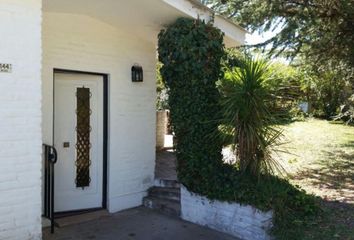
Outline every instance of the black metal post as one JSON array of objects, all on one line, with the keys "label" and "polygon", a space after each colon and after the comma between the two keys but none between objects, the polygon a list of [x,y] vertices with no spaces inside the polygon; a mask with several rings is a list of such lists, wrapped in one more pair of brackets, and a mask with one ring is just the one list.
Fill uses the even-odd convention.
[{"label": "black metal post", "polygon": [[48,149],[45,145],[44,148],[44,181],[44,216],[48,216],[48,162],[47,158],[48,154]]},{"label": "black metal post", "polygon": [[54,233],[54,164],[56,163],[57,159],[57,153],[56,149],[52,146],[47,145],[43,143],[44,149],[45,162],[44,165],[45,166],[44,173],[44,182],[45,180],[44,187],[44,217],[48,218],[50,220],[51,224],[51,233]]},{"label": "black metal post", "polygon": [[51,165],[51,205],[50,209],[51,223],[51,232],[53,235],[54,231],[54,163],[49,164]]}]

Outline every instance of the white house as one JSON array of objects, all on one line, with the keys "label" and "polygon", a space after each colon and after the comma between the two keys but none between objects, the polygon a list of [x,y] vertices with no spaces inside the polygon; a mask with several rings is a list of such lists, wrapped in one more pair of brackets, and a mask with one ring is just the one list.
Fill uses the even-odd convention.
[{"label": "white house", "polygon": [[[43,143],[57,148],[58,159],[55,165],[54,186],[54,212],[60,212],[106,208],[110,213],[141,205],[148,188],[152,186],[154,179],[155,151],[155,75],[157,36],[160,30],[180,17],[211,19],[215,14],[195,0],[14,0],[0,0],[0,193],[0,239],[41,239],[41,216],[46,204],[44,197],[45,188]],[[245,31],[222,17],[216,15],[213,23],[225,33],[226,46],[235,46],[244,43]],[[143,82],[132,82],[132,69],[135,65],[136,74],[143,70]]]}]

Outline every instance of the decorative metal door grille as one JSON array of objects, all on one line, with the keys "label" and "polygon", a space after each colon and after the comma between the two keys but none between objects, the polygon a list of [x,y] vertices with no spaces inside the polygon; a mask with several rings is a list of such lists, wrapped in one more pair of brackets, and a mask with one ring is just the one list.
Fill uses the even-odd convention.
[{"label": "decorative metal door grille", "polygon": [[90,167],[91,163],[90,156],[90,147],[91,149],[90,136],[91,129],[90,122],[90,114],[91,116],[90,101],[91,93],[89,88],[81,87],[83,88],[77,88],[76,96],[77,100],[77,107],[76,111],[77,121],[76,131],[77,135],[76,150],[76,187],[88,187],[90,184]]}]

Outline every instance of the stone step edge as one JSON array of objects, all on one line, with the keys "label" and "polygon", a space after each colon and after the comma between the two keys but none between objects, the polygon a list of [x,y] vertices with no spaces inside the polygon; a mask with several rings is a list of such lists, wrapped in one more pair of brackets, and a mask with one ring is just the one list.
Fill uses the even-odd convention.
[{"label": "stone step edge", "polygon": [[155,179],[154,182],[154,186],[157,187],[161,187],[176,188],[180,188],[181,184],[176,180],[160,179]]},{"label": "stone step edge", "polygon": [[173,202],[180,204],[180,196],[169,196],[167,195],[163,196],[155,194],[151,194],[149,195],[148,196],[148,197],[157,199],[161,200],[165,200]]},{"label": "stone step edge", "polygon": [[180,195],[180,188],[170,187],[164,187],[155,186],[151,187],[148,191],[150,194],[150,192],[152,193],[159,192],[170,193],[174,193]]},{"label": "stone step edge", "polygon": [[148,208],[161,211],[170,215],[174,215],[180,217],[181,215],[181,207],[180,202],[174,201],[172,200],[162,199],[154,197],[146,196],[148,197],[144,197],[143,201],[143,205]]}]

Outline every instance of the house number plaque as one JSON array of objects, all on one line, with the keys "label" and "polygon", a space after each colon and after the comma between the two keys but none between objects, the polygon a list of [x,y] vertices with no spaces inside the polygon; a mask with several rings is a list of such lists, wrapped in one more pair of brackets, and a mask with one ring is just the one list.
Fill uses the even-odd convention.
[{"label": "house number plaque", "polygon": [[11,73],[12,71],[12,64],[2,63],[0,63],[0,72],[7,73]]}]

